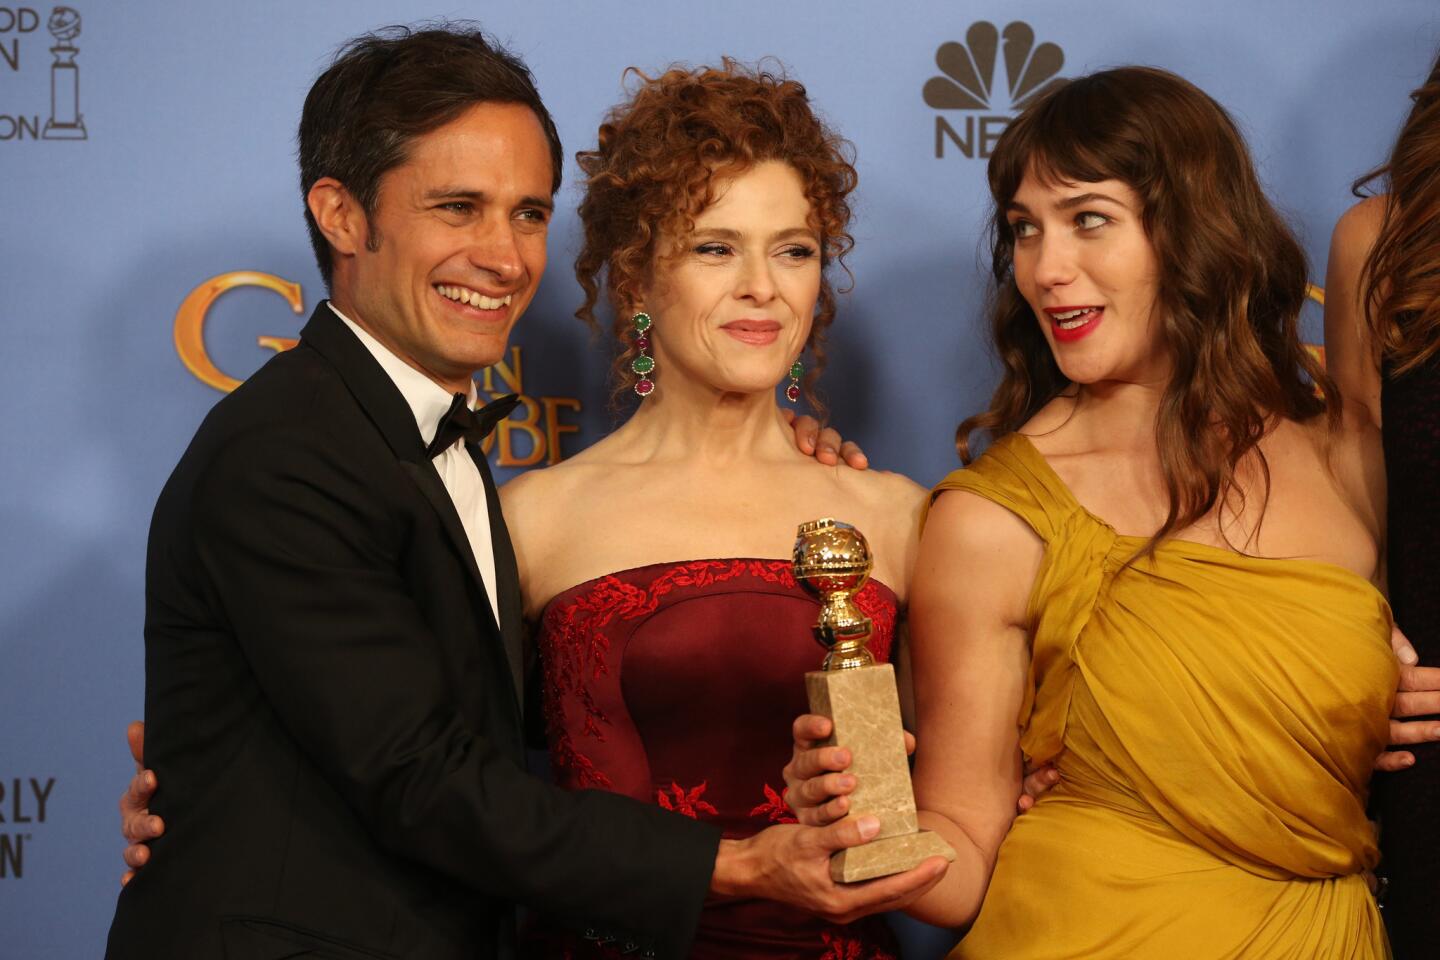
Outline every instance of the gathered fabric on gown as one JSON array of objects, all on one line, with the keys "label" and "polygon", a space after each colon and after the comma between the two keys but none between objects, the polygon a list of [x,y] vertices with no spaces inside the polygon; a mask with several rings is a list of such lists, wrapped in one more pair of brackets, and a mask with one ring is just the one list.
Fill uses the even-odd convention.
[{"label": "gathered fabric on gown", "polygon": [[1384,929],[1361,871],[1375,867],[1378,848],[1364,809],[1372,764],[1386,741],[1397,668],[1388,640],[1391,621],[1385,598],[1367,581],[1351,571],[1321,561],[1259,558],[1184,540],[1165,540],[1150,557],[1134,559],[1146,538],[1122,535],[1083,508],[1026,437],[1011,433],[935,489],[968,491],[1005,507],[1026,522],[1044,542],[1044,555],[1029,602],[1032,664],[1019,722],[1022,752],[1037,762],[1056,760],[1063,779],[1014,824],[1005,840],[978,920],[951,956],[965,960],[1105,960],[1111,958],[1314,960],[1388,957]]},{"label": "gathered fabric on gown", "polygon": [[[538,639],[543,671],[547,737],[556,781],[570,789],[605,789],[719,825],[727,838],[746,838],[774,823],[795,822],[784,800],[783,768],[790,758],[792,720],[808,711],[803,674],[819,668],[825,652],[810,633],[819,613],[819,602],[795,582],[789,560],[739,558],[660,563],[614,573],[576,586],[554,597],[543,611]],[[800,960],[893,960],[898,952],[888,926],[876,916],[843,927],[770,901],[739,900],[706,905],[690,955],[695,960],[784,957]],[[897,600],[890,588],[872,579],[855,599],[875,627],[870,647],[879,662],[888,661],[895,632]],[[621,943],[606,945],[566,931],[558,924],[544,924],[532,935],[532,955],[581,958],[620,955]]]}]

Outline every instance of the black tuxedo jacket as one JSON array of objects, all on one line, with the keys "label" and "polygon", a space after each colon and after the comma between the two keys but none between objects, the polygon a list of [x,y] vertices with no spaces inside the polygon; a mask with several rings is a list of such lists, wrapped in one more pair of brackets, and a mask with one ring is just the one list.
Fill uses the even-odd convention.
[{"label": "black tuxedo jacket", "polygon": [[602,791],[567,792],[524,773],[520,698],[520,602],[515,565],[487,466],[473,447],[490,493],[498,579],[498,630],[459,517],[424,449],[412,412],[381,366],[323,302],[294,349],[275,357],[209,414],[166,485],[151,521],[146,585],[146,760],[160,778],[153,808],[168,824],[149,864],[121,893],[107,948],[112,960],[277,960],[284,957],[476,959],[512,955],[515,903],[651,945],[659,957],[684,956],[706,891],[719,837],[709,826]]}]

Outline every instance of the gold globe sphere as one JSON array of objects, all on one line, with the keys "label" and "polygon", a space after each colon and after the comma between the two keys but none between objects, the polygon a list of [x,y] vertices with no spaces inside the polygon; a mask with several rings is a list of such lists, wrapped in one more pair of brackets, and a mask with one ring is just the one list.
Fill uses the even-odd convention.
[{"label": "gold globe sphere", "polygon": [[796,580],[822,600],[822,611],[814,630],[817,641],[828,650],[822,670],[841,670],[873,665],[874,661],[866,645],[871,633],[871,620],[863,615],[853,599],[869,579],[873,566],[873,559],[866,538],[852,525],[828,517],[799,525],[793,552],[793,569]]}]

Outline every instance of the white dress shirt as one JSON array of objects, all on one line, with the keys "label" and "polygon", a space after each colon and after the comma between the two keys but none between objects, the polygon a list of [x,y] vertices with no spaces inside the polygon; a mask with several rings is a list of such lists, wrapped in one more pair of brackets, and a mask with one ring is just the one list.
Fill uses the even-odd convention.
[{"label": "white dress shirt", "polygon": [[[457,439],[455,443],[431,460],[457,511],[479,569],[491,607],[492,616],[496,617],[496,566],[488,513],[488,499],[480,472],[465,447],[463,439]],[[414,415],[423,442],[427,447],[434,438],[441,420],[451,406],[453,395],[419,371],[411,367],[330,303],[330,308],[347,326],[374,357],[401,393]],[[469,405],[474,408],[478,393],[472,381],[469,391]]]}]

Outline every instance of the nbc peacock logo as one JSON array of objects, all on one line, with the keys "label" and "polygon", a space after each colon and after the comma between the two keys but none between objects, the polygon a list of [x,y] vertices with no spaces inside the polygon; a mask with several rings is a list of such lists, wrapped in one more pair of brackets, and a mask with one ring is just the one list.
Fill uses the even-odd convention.
[{"label": "nbc peacock logo", "polygon": [[[1064,51],[1054,42],[1035,43],[1035,32],[1028,23],[1013,21],[1000,30],[992,22],[980,21],[969,26],[964,43],[952,41],[941,44],[934,57],[942,75],[933,77],[924,84],[923,97],[927,105],[940,111],[967,111],[953,122],[945,114],[936,114],[935,157],[946,157],[948,144],[966,158],[988,158],[1012,115],[1062,81],[1057,78],[1064,64]],[[1004,60],[1004,90],[996,89],[997,60]]]}]

